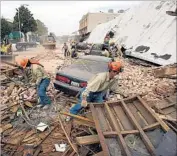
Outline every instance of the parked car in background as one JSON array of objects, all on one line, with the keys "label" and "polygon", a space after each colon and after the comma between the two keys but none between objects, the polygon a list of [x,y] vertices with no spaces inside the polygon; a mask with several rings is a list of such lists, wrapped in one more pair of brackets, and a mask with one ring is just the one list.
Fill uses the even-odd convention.
[{"label": "parked car in background", "polygon": [[79,50],[84,50],[88,49],[88,44],[83,42],[80,42],[76,44],[76,49]]},{"label": "parked car in background", "polygon": [[85,55],[93,55],[104,56],[105,50],[109,51],[109,47],[108,47],[103,44],[93,44],[91,48],[89,49],[91,50],[86,51]]},{"label": "parked car in background", "polygon": [[79,93],[82,88],[87,86],[87,81],[93,76],[98,73],[108,71],[108,62],[112,61],[111,60],[111,59],[106,57],[100,56],[86,55],[88,56],[82,56],[77,59],[74,63],[62,69],[57,71],[56,74],[55,82],[54,83],[55,89],[59,90],[70,95],[75,96]]}]

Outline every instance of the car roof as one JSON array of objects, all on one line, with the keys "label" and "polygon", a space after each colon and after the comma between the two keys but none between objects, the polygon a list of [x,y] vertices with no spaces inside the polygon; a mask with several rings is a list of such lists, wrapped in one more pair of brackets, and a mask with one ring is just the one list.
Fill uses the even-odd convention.
[{"label": "car roof", "polygon": [[79,59],[83,59],[95,61],[104,62],[110,62],[111,60],[111,58],[106,57],[102,56],[90,55],[86,55],[84,56],[80,56]]}]

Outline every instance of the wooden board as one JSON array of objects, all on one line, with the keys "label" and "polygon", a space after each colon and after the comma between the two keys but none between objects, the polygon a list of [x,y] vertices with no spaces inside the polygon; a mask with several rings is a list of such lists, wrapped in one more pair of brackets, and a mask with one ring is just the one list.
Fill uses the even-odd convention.
[{"label": "wooden board", "polygon": [[100,141],[98,135],[88,135],[90,136],[76,137],[77,144],[78,143],[81,145],[88,145],[96,143],[99,143]]},{"label": "wooden board", "polygon": [[124,130],[133,130],[134,128],[134,127],[129,120],[125,113],[120,105],[118,105],[113,108],[116,114],[120,120],[122,125],[123,125]]},{"label": "wooden board", "polygon": [[141,104],[137,99],[135,102],[134,100],[134,104],[137,109],[141,114],[143,116],[144,120],[146,120],[148,124],[153,124],[155,121],[155,119],[151,116],[149,114],[146,110],[144,106],[142,105]]},{"label": "wooden board", "polygon": [[173,95],[164,99],[159,102],[159,104],[157,104],[154,108],[156,112],[164,115],[168,115],[169,116],[175,120],[177,119],[176,113],[177,111],[177,100],[176,95],[177,94]]},{"label": "wooden board", "polygon": [[[92,104],[91,109],[93,117],[97,131],[99,131],[98,135],[104,154],[113,156],[117,156],[116,155],[112,155],[111,146],[115,148],[120,149],[122,154],[125,156],[131,156],[131,152],[126,143],[124,137],[128,134],[135,134],[139,136],[146,148],[150,155],[155,155],[155,149],[152,143],[146,134],[147,131],[153,130],[157,128],[163,129],[164,131],[168,131],[169,127],[159,118],[143,100],[139,97],[131,97],[133,98],[128,98],[124,100],[120,101],[109,102],[104,104],[96,105],[97,104]],[[104,148],[102,145],[106,146],[107,150],[108,148],[108,153],[105,153]],[[112,142],[116,142],[111,145],[106,142],[110,143],[112,138]]]},{"label": "wooden board", "polygon": [[141,127],[142,128],[146,126],[147,126],[147,125],[146,121],[142,118],[141,118],[140,114],[137,113],[139,112],[133,103],[127,103],[128,108],[130,109],[137,122],[138,122]]}]

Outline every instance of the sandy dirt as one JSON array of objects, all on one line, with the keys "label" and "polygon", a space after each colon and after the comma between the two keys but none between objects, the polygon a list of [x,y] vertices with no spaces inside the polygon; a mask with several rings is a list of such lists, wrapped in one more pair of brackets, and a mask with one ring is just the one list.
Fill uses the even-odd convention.
[{"label": "sandy dirt", "polygon": [[35,57],[40,60],[40,62],[44,67],[46,70],[47,71],[53,74],[55,74],[56,68],[59,65],[63,64],[63,60],[60,58],[64,58],[64,57],[63,53],[61,49],[61,45],[57,45],[57,48],[54,50],[48,50],[41,46],[39,46],[36,48],[30,48],[25,51],[17,52],[15,52],[13,53],[19,55],[14,59],[25,58],[30,58]]}]

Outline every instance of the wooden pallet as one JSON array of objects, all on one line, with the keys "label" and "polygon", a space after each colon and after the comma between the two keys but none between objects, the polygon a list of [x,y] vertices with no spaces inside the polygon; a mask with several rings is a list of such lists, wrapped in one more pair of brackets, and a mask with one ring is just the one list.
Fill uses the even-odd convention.
[{"label": "wooden pallet", "polygon": [[160,114],[169,116],[174,119],[177,120],[177,105],[176,96],[177,96],[175,93],[175,95],[168,97],[164,99],[157,105],[156,104],[154,108],[157,113],[161,113]]},{"label": "wooden pallet", "polygon": [[101,144],[103,150],[104,156],[108,156],[112,155],[110,149],[111,149],[110,145],[111,141],[111,139],[114,139],[120,147],[121,151],[122,156],[131,156],[131,153],[125,141],[125,136],[129,134],[135,134],[141,137],[141,141],[142,140],[150,155],[155,155],[155,149],[145,132],[149,130],[152,130],[158,128],[162,128],[165,132],[169,130],[169,127],[159,118],[157,116],[147,104],[138,96],[138,97],[127,98],[127,99],[114,102],[107,103],[101,104],[91,104],[91,109],[93,117]]}]

